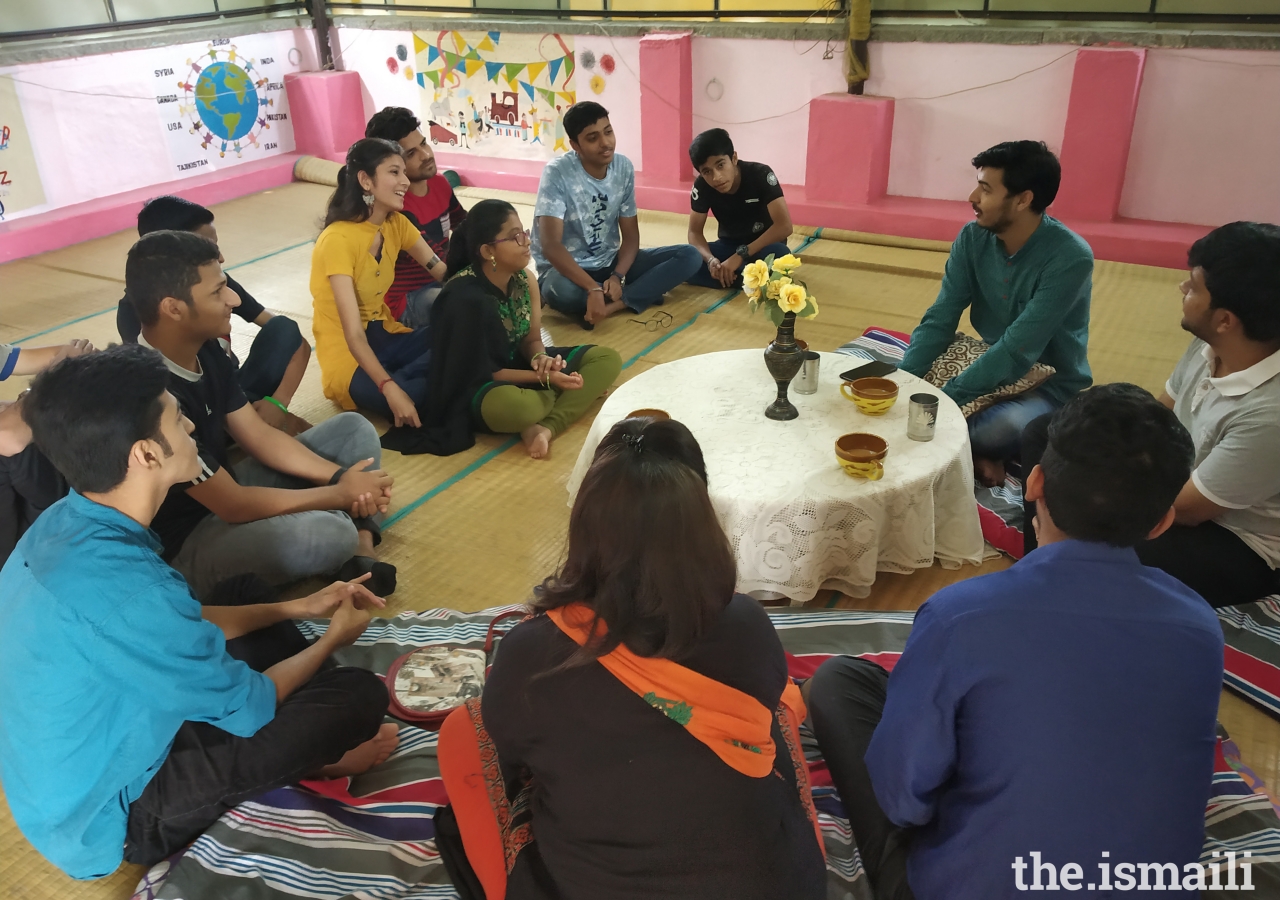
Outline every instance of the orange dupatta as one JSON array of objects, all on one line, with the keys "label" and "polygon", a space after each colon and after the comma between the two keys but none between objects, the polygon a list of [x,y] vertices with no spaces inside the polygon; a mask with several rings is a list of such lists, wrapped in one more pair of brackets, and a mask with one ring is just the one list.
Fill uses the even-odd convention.
[{"label": "orange dupatta", "polygon": [[[598,662],[633,692],[682,726],[732,768],[749,777],[762,778],[774,771],[775,747],[770,733],[774,714],[751,696],[666,659],[640,657],[621,644],[610,652],[598,658]],[[594,612],[583,603],[576,603],[546,612],[554,623],[581,647],[590,639]],[[805,719],[806,711],[798,687],[789,679],[781,700],[797,724]],[[597,619],[598,629],[606,628],[603,619]]]}]

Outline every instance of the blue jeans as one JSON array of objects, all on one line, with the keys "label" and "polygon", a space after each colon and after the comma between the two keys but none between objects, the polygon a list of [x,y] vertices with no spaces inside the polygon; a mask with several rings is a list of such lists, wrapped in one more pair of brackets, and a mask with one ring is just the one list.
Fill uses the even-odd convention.
[{"label": "blue jeans", "polygon": [[419,289],[406,294],[406,303],[405,308],[399,319],[399,323],[414,329],[427,327],[430,323],[430,311],[435,300],[443,289],[443,285],[433,281]]},{"label": "blue jeans", "polygon": [[[366,328],[366,337],[373,352],[394,382],[420,407],[426,402],[427,380],[430,363],[430,345],[429,330],[424,327],[415,328],[412,332],[388,334],[380,321],[372,321]],[[395,418],[384,397],[368,374],[358,367],[348,388],[356,407],[378,413],[389,418]]]},{"label": "blue jeans", "polygon": [[[687,280],[704,264],[697,250],[690,245],[684,244],[639,250],[627,275],[623,291],[623,303],[637,314],[652,306],[661,304],[665,293]],[[540,278],[539,283],[544,303],[567,316],[580,319],[587,310],[587,292],[553,268]],[[585,270],[594,280],[601,284],[612,275],[616,259],[605,269]]]},{"label": "blue jeans", "polygon": [[1037,391],[1031,391],[994,405],[973,416],[968,422],[972,451],[975,456],[1003,462],[1020,456],[1022,433],[1028,423],[1042,415],[1055,411],[1060,406]]},{"label": "blue jeans", "polygon": [[282,315],[275,315],[259,331],[253,340],[249,354],[239,367],[237,377],[242,389],[250,401],[256,401],[275,392],[295,354],[304,341],[296,321]]},{"label": "blue jeans", "polygon": [[[193,530],[169,564],[185,576],[198,598],[206,597],[222,580],[245,573],[254,573],[276,586],[312,576],[329,576],[358,551],[358,529],[377,535],[379,516],[354,522],[346,510],[307,510],[238,524],[227,523],[211,512]],[[342,413],[298,435],[296,440],[317,455],[345,467],[372,458],[376,469],[381,466],[381,447],[377,431],[369,421],[356,412]],[[301,490],[315,486],[303,479],[273,470],[251,457],[234,466],[235,481],[244,486]]]},{"label": "blue jeans", "polygon": [[[766,246],[743,262],[743,266],[738,269],[733,285],[741,287],[742,281],[742,270],[747,263],[762,259],[771,254],[778,258],[791,252],[788,246],[783,241]],[[713,256],[720,261],[724,261],[734,254],[738,245],[732,241],[716,240],[708,245]],[[721,287],[720,282],[712,276],[707,265],[704,261],[699,271],[688,279],[688,283],[700,286],[716,288]]]}]

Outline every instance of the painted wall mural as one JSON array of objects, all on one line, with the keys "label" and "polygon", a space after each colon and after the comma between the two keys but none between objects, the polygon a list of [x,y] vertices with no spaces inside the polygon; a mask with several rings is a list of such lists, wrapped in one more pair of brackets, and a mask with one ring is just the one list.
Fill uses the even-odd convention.
[{"label": "painted wall mural", "polygon": [[421,90],[421,108],[428,139],[438,148],[490,157],[547,159],[570,150],[563,126],[563,112],[576,101],[575,72],[577,67],[571,35],[488,32],[443,31],[414,34],[418,84]]},{"label": "painted wall mural", "polygon": [[45,204],[45,197],[29,133],[12,79],[0,76],[0,221],[22,210]]},{"label": "painted wall mural", "polygon": [[153,68],[156,99],[167,137],[170,154],[178,174],[215,167],[220,160],[230,163],[249,158],[259,158],[292,143],[292,127],[289,121],[282,66],[275,60],[274,49],[252,35],[237,40],[215,39],[202,47],[184,48],[189,54],[182,63],[178,53],[173,54],[174,63]]}]

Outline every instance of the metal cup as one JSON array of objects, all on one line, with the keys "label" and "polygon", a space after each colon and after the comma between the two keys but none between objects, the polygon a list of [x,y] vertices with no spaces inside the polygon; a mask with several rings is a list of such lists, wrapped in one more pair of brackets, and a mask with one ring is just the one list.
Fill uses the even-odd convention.
[{"label": "metal cup", "polygon": [[922,442],[931,441],[935,435],[939,401],[936,395],[925,393],[911,394],[909,401],[907,435],[909,439]]},{"label": "metal cup", "polygon": [[803,361],[801,369],[793,382],[792,389],[796,394],[815,394],[818,388],[820,353],[805,350],[803,354]]}]

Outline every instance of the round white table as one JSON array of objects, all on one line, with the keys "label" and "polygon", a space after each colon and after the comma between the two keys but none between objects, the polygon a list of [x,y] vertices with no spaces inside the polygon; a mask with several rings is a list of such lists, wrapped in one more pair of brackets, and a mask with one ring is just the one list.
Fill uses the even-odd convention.
[{"label": "round white table", "polygon": [[[799,605],[826,588],[865,598],[879,571],[905,573],[932,565],[936,557],[947,568],[983,561],[984,545],[975,502],[971,454],[966,423],[954,401],[920,379],[899,370],[890,377],[901,386],[898,401],[886,415],[866,417],[839,393],[840,374],[862,363],[857,358],[831,353],[822,354],[818,392],[808,395],[789,393],[801,416],[785,423],[765,418],[764,410],[777,392],[759,349],[716,352],[665,363],[640,374],[613,391],[595,420],[568,484],[571,504],[599,444],[609,429],[633,409],[660,408],[687,426],[701,444],[707,468],[710,495],[734,551],[738,568],[738,590],[760,597],[782,595]],[[888,442],[884,477],[877,482],[846,476],[834,454],[834,442],[841,434],[860,431],[878,434]],[[940,398],[935,440],[920,443],[906,438],[909,395],[926,391]]]}]

